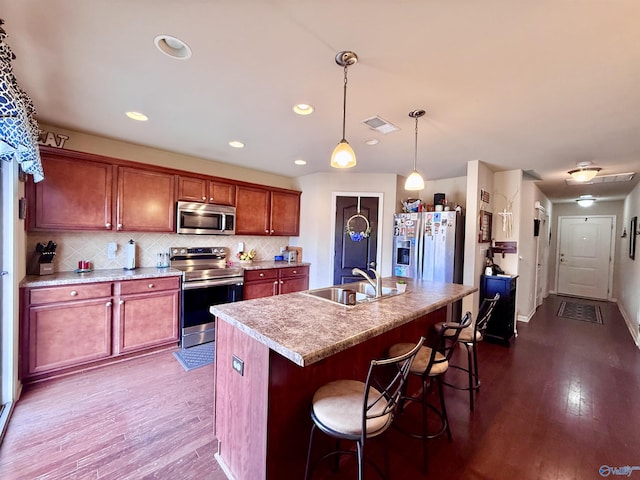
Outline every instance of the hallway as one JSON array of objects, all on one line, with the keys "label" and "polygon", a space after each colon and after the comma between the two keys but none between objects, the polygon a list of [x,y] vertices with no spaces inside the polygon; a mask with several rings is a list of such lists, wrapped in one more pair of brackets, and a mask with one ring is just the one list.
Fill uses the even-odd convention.
[{"label": "hallway", "polygon": [[[555,317],[563,297],[549,296],[529,324],[518,323],[519,336],[509,348],[485,342],[478,345],[482,386],[474,413],[469,413],[467,392],[445,389],[454,443],[442,437],[430,442],[430,479],[510,479],[602,479],[597,470],[603,465],[614,467],[640,465],[640,417],[634,409],[640,402],[640,355],[615,304],[600,302],[605,324],[601,325]],[[96,479],[137,479],[141,478],[221,480],[225,478],[212,456],[218,442],[212,440],[212,366],[184,372],[169,351],[25,388],[0,451],[0,479]],[[420,443],[394,430],[390,431],[391,465],[396,479],[421,478]],[[315,478],[355,478],[350,458],[338,477],[319,469]],[[379,462],[379,444],[372,442],[368,453]],[[640,471],[630,475],[640,477]],[[367,478],[377,478],[372,472]]]}]

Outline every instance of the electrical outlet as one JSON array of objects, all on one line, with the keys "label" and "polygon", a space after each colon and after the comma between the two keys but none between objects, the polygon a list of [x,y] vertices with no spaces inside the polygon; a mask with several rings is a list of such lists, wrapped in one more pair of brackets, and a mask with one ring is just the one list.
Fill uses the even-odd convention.
[{"label": "electrical outlet", "polygon": [[242,360],[238,357],[232,354],[232,368],[242,376],[243,376],[244,372],[244,361]]},{"label": "electrical outlet", "polygon": [[117,243],[115,242],[109,242],[107,248],[107,255],[109,260],[112,260],[116,258],[117,247]]},{"label": "electrical outlet", "polygon": [[287,247],[285,246],[281,246],[280,249],[280,253],[284,253],[287,249]]}]

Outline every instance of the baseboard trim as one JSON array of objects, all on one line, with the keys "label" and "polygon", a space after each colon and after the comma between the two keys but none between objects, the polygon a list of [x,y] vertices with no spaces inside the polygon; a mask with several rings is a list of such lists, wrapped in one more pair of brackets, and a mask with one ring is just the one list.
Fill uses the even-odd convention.
[{"label": "baseboard trim", "polygon": [[226,463],[222,458],[219,453],[214,453],[214,457],[220,466],[223,472],[229,480],[235,480],[235,477]]},{"label": "baseboard trim", "polygon": [[626,311],[621,306],[618,302],[617,304],[618,308],[624,320],[627,327],[636,346],[640,349],[640,334],[638,325],[634,325],[634,322],[630,318]]}]

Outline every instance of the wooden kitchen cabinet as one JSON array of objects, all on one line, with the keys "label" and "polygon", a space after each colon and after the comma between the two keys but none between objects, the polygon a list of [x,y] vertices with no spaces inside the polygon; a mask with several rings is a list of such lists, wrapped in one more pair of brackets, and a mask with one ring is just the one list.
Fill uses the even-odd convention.
[{"label": "wooden kitchen cabinet", "polygon": [[80,365],[107,358],[112,355],[112,310],[111,283],[52,287],[29,290],[27,296],[30,301],[26,316],[27,320],[23,325],[23,353],[26,348],[26,359],[23,354],[23,376],[29,377],[38,374],[57,371],[68,367]]},{"label": "wooden kitchen cabinet", "polygon": [[115,354],[120,354],[170,343],[178,342],[179,328],[177,318],[179,318],[180,282],[178,276],[168,278],[157,278],[120,282],[116,289],[118,298],[117,307],[117,342]]},{"label": "wooden kitchen cabinet", "polygon": [[115,167],[108,163],[77,158],[78,155],[69,154],[74,152],[43,153],[42,162],[46,176],[44,180],[38,183],[31,181],[27,184],[28,225],[29,229],[34,231],[49,230],[112,230],[112,211]]},{"label": "wooden kitchen cabinet", "polygon": [[235,206],[236,188],[234,184],[224,182],[215,180],[209,180],[202,178],[183,176],[178,176],[178,200],[183,201],[201,202],[206,203],[222,205]]},{"label": "wooden kitchen cabinet", "polygon": [[236,191],[236,234],[286,236],[299,236],[300,201],[300,192],[285,191],[238,185]]},{"label": "wooden kitchen cabinet", "polygon": [[149,170],[120,166],[118,170],[117,223],[117,231],[173,232],[175,228],[175,175]]},{"label": "wooden kitchen cabinet", "polygon": [[246,300],[296,292],[308,289],[309,279],[309,266],[302,266],[298,267],[293,267],[266,269],[245,270],[244,275],[243,300]]},{"label": "wooden kitchen cabinet", "polygon": [[28,381],[38,379],[98,363],[103,363],[122,355],[145,351],[171,344],[177,345],[179,330],[180,276],[113,282],[102,282],[45,287],[27,288],[22,290],[23,311],[20,330],[21,344],[21,379]]}]

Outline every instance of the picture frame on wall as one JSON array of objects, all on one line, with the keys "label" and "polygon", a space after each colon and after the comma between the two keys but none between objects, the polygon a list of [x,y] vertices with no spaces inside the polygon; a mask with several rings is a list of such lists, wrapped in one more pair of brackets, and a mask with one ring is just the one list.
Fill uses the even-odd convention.
[{"label": "picture frame on wall", "polygon": [[629,256],[631,259],[635,259],[636,240],[637,228],[637,216],[631,218],[630,224],[629,247]]},{"label": "picture frame on wall", "polygon": [[491,242],[492,222],[492,213],[487,211],[481,210],[479,218],[479,234],[478,243],[487,243]]}]

